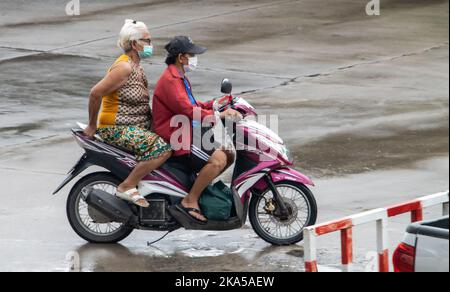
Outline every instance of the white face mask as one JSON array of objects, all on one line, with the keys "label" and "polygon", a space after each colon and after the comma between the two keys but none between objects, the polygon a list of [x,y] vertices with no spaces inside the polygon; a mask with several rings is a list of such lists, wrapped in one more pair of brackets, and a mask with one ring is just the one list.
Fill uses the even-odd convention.
[{"label": "white face mask", "polygon": [[196,56],[188,59],[188,65],[184,65],[185,72],[191,72],[196,70],[198,66],[198,57]]}]

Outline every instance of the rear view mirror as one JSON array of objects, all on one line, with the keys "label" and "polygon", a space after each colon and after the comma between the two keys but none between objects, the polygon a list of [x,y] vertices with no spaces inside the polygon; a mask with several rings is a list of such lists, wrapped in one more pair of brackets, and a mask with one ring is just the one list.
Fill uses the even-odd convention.
[{"label": "rear view mirror", "polygon": [[229,79],[225,78],[226,79],[223,79],[221,86],[221,92],[225,94],[231,94],[232,90],[232,84]]}]

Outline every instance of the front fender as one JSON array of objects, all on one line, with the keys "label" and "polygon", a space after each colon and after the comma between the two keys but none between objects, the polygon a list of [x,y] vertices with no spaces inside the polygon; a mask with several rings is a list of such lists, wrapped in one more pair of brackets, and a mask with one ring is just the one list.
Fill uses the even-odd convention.
[{"label": "front fender", "polygon": [[[293,169],[286,167],[282,167],[284,168],[280,168],[272,170],[269,173],[273,182],[276,183],[282,181],[293,181],[302,184],[312,186],[316,186],[311,179],[305,175]],[[262,177],[250,188],[248,189],[242,197],[243,202],[250,198],[251,194],[251,189],[255,189],[259,192],[263,192],[265,190],[269,187],[265,179]]]},{"label": "front fender", "polygon": [[280,168],[282,169],[277,169],[271,172],[270,174],[272,179],[274,183],[281,181],[288,180],[311,186],[315,186],[314,182],[308,177],[305,175],[291,168]]}]

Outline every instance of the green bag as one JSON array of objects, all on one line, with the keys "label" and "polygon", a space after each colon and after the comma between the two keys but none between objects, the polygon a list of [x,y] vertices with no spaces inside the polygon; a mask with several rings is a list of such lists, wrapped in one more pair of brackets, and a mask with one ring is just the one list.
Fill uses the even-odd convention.
[{"label": "green bag", "polygon": [[202,212],[206,218],[210,220],[219,221],[225,221],[230,218],[233,205],[233,198],[231,189],[225,185],[222,181],[220,181],[213,185],[209,185],[202,194],[199,202]]}]

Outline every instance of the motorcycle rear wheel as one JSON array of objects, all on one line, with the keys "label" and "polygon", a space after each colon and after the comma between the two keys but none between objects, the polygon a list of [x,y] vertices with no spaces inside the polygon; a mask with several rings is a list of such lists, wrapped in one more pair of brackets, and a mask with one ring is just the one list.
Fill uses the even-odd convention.
[{"label": "motorcycle rear wheel", "polygon": [[[68,219],[71,226],[78,236],[91,243],[96,243],[107,244],[119,242],[126,238],[133,232],[133,228],[124,224],[120,223],[111,222],[106,218],[89,207],[84,201],[83,189],[87,187],[101,188],[104,185],[113,196],[115,191],[121,181],[108,172],[99,172],[88,175],[84,177],[74,185],[69,194],[67,201],[66,210]],[[100,221],[100,223],[95,221]]]}]

